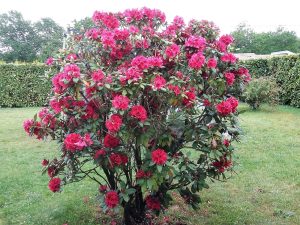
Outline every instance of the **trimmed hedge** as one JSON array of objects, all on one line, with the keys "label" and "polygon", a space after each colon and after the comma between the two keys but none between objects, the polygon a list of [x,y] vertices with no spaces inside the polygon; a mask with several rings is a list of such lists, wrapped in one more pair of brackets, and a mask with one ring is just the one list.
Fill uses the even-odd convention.
[{"label": "trimmed hedge", "polygon": [[0,107],[19,107],[38,106],[42,106],[46,104],[46,100],[50,91],[51,87],[51,81],[44,76],[46,70],[47,70],[46,66],[39,64],[0,64]]},{"label": "trimmed hedge", "polygon": [[242,62],[249,70],[252,76],[257,78],[267,76],[273,76],[281,89],[280,94],[280,102],[283,104],[289,105],[300,108],[300,55],[295,55],[291,56],[275,57],[268,59],[263,59],[249,60]]}]

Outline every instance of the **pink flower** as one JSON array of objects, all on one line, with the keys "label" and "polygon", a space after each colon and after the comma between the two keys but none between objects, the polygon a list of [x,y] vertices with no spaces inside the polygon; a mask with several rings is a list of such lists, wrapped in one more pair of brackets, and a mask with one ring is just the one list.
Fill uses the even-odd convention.
[{"label": "pink flower", "polygon": [[207,67],[210,68],[216,68],[217,64],[217,60],[214,58],[210,58],[207,62]]},{"label": "pink flower", "polygon": [[54,61],[53,57],[49,57],[46,61],[45,64],[49,66],[51,66],[52,65]]},{"label": "pink flower", "polygon": [[173,58],[177,56],[179,54],[180,50],[179,46],[175,44],[171,44],[173,45],[168,46],[166,49],[165,53],[168,58]]},{"label": "pink flower", "polygon": [[232,73],[228,72],[227,71],[224,75],[225,78],[228,86],[232,86],[235,80],[235,75]]},{"label": "pink flower", "polygon": [[148,60],[147,58],[141,55],[140,56],[136,56],[131,62],[131,65],[134,66],[135,66],[141,70],[148,69],[150,65],[149,66]]},{"label": "pink flower", "polygon": [[136,67],[130,67],[125,73],[127,81],[128,80],[130,80],[137,81],[143,77],[143,72],[142,72]]},{"label": "pink flower", "polygon": [[193,54],[188,63],[189,67],[197,70],[201,68],[204,65],[205,61],[205,57],[200,53],[195,53],[197,54]]},{"label": "pink flower", "polygon": [[154,79],[153,82],[153,86],[155,90],[158,90],[164,87],[166,83],[166,80],[161,76],[157,75]]},{"label": "pink flower", "polygon": [[126,110],[128,107],[130,101],[128,97],[122,95],[118,95],[117,97],[116,95],[112,101],[112,104],[114,108],[122,110]]},{"label": "pink flower", "polygon": [[91,76],[94,82],[100,82],[104,79],[104,75],[103,71],[99,69],[99,70],[93,72]]},{"label": "pink flower", "polygon": [[233,64],[235,63],[237,59],[233,54],[229,53],[225,53],[222,57],[221,55],[221,61],[224,62],[228,62],[232,64]]},{"label": "pink flower", "polygon": [[185,45],[186,47],[190,47],[198,49],[199,51],[203,51],[206,45],[206,39],[202,37],[192,36],[191,36],[186,40]]},{"label": "pink flower", "polygon": [[141,122],[145,122],[143,121],[147,120],[147,112],[145,108],[143,106],[139,105],[134,105],[136,106],[133,106],[129,114],[130,116],[135,118],[141,121]]},{"label": "pink flower", "polygon": [[157,57],[153,56],[148,58],[148,62],[151,68],[152,67],[157,67],[161,68],[163,65],[163,61],[161,57]]},{"label": "pink flower", "polygon": [[161,205],[158,199],[154,197],[150,196],[147,196],[146,199],[145,198],[147,208],[153,210],[159,210],[161,209]]},{"label": "pink flower", "polygon": [[68,55],[67,55],[66,59],[70,61],[73,60],[77,60],[77,55],[73,53]]},{"label": "pink flower", "polygon": [[223,42],[224,44],[228,46],[229,45],[232,43],[233,43],[234,39],[231,35],[224,35],[220,37],[219,41]]},{"label": "pink flower", "polygon": [[110,118],[110,119],[106,121],[105,125],[107,129],[111,132],[117,132],[119,131],[122,124],[122,118],[121,116],[117,114],[113,114]]},{"label": "pink flower", "polygon": [[74,78],[79,78],[80,76],[80,68],[75,64],[69,64],[64,67],[64,72]]}]

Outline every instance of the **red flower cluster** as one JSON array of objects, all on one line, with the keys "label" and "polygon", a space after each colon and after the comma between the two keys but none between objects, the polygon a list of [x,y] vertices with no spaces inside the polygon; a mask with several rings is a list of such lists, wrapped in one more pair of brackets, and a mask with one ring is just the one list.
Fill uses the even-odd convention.
[{"label": "red flower cluster", "polygon": [[226,116],[230,114],[230,113],[234,113],[235,112],[238,105],[238,100],[236,98],[232,97],[228,98],[227,100],[220,103],[216,105],[216,108],[218,112],[221,116]]},{"label": "red flower cluster", "polygon": [[117,132],[119,131],[122,124],[122,118],[121,116],[117,114],[112,114],[114,115],[111,115],[110,119],[106,120],[106,121],[105,125],[106,127],[109,131],[115,133],[113,132]]},{"label": "red flower cluster", "polygon": [[59,178],[53,178],[49,181],[48,186],[48,188],[53,192],[58,192],[60,190],[61,184],[61,179]]},{"label": "red flower cluster", "polygon": [[41,163],[43,167],[44,166],[47,166],[49,163],[49,161],[45,159],[43,159]]},{"label": "red flower cluster", "polygon": [[168,156],[166,152],[162,149],[157,149],[153,151],[152,152],[151,154],[152,160],[156,165],[164,165],[166,163]]},{"label": "red flower cluster", "polygon": [[235,75],[232,73],[228,72],[227,71],[224,75],[225,78],[228,86],[232,86],[235,80]]},{"label": "red flower cluster", "polygon": [[232,166],[232,161],[227,159],[226,157],[221,157],[219,161],[216,161],[211,164],[216,168],[219,173],[222,173],[226,171],[224,170]]},{"label": "red flower cluster", "polygon": [[205,49],[206,43],[206,42],[205,38],[201,37],[193,36],[191,36],[186,40],[185,45],[186,47],[190,47],[198,49],[199,51],[203,51]]},{"label": "red flower cluster", "polygon": [[108,148],[113,148],[117,147],[120,143],[120,140],[116,137],[109,134],[107,134],[104,138],[104,146]]},{"label": "red flower cluster", "polygon": [[106,151],[104,149],[101,149],[97,150],[94,156],[94,159],[100,159],[98,158],[102,157],[106,155]]},{"label": "red flower cluster", "polygon": [[142,122],[145,122],[143,121],[147,120],[147,112],[145,108],[143,106],[139,105],[134,105],[136,106],[133,106],[129,114],[130,116],[139,120]]},{"label": "red flower cluster", "polygon": [[214,58],[210,58],[207,62],[207,67],[210,68],[216,68],[217,64],[217,60]]},{"label": "red flower cluster", "polygon": [[191,107],[196,99],[196,96],[194,92],[192,91],[186,91],[188,92],[183,93],[187,96],[183,98],[183,104],[188,107]]},{"label": "red flower cluster", "polygon": [[145,198],[147,208],[153,210],[159,210],[161,209],[161,205],[159,200],[156,197],[148,196],[147,195],[146,200]]},{"label": "red flower cluster", "polygon": [[105,196],[105,200],[104,200],[107,207],[110,208],[115,208],[119,203],[119,197],[117,192],[115,191],[111,191],[107,192]]},{"label": "red flower cluster", "polygon": [[32,130],[32,132],[35,136],[36,135],[37,138],[40,139],[42,134],[41,135],[42,130],[41,123],[39,122],[37,122],[31,119],[30,119],[23,121],[23,127],[26,133],[30,135]]},{"label": "red flower cluster", "polygon": [[222,56],[221,57],[221,61],[223,62],[227,62],[233,64],[236,62],[237,58],[231,53],[226,53]]},{"label": "red flower cluster", "polygon": [[126,165],[128,162],[128,157],[126,155],[117,153],[113,153],[109,156],[110,164],[112,168],[116,166]]},{"label": "red flower cluster", "polygon": [[193,54],[188,63],[189,67],[190,67],[197,70],[199,69],[203,66],[205,62],[205,57],[201,54],[203,53],[197,53]]},{"label": "red flower cluster", "polygon": [[165,53],[168,58],[172,58],[176,57],[179,53],[180,51],[180,47],[178,45],[174,44],[171,45],[166,48],[166,49]]},{"label": "red flower cluster", "polygon": [[153,88],[154,90],[158,90],[164,87],[166,83],[166,81],[163,77],[158,75],[158,76],[155,77],[153,81]]},{"label": "red flower cluster", "polygon": [[93,72],[91,76],[94,82],[97,82],[95,83],[99,82],[103,81],[103,80],[105,77],[103,71],[99,69],[99,70]]},{"label": "red flower cluster", "polygon": [[139,169],[136,173],[136,179],[146,179],[151,177],[152,176],[152,172],[150,171],[145,171],[141,169]]},{"label": "red flower cluster", "polygon": [[92,145],[93,143],[93,141],[91,139],[89,134],[85,134],[85,135],[83,138],[80,134],[74,133],[72,133],[67,135],[64,141],[64,144],[66,148],[66,150],[73,152],[79,151],[84,149],[84,148]]},{"label": "red flower cluster", "polygon": [[112,101],[112,104],[114,108],[122,110],[126,110],[128,107],[130,100],[129,101],[128,97],[122,95],[118,95],[117,97],[116,95]]}]

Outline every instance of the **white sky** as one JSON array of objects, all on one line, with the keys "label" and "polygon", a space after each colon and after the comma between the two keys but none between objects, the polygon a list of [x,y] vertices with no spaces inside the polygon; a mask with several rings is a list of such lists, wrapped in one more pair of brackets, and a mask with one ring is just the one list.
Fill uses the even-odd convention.
[{"label": "white sky", "polygon": [[240,22],[246,22],[255,30],[259,32],[273,30],[280,25],[286,27],[287,29],[296,31],[298,36],[300,36],[300,0],[197,0],[105,0],[15,0],[0,0],[0,13],[4,13],[10,10],[16,10],[22,13],[26,20],[36,21],[43,17],[49,17],[55,20],[56,22],[65,27],[75,19],[78,20],[87,16],[91,16],[95,10],[104,11],[122,11],[128,8],[139,8],[145,6],[159,9],[165,12],[169,21],[176,15],[182,16],[187,21],[192,18],[199,19],[204,19],[214,21],[220,28],[222,33],[228,33],[233,30]]}]

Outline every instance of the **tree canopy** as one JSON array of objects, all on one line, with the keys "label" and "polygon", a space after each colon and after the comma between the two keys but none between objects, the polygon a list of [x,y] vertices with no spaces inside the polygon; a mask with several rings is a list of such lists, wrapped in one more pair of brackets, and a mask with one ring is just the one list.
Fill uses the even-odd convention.
[{"label": "tree canopy", "polygon": [[300,52],[300,40],[294,31],[288,31],[282,27],[278,27],[276,31],[263,32],[259,33],[255,32],[251,27],[244,23],[237,26],[235,31],[231,33],[235,40],[235,44],[234,48],[235,52],[240,53],[247,53],[266,54],[270,54],[271,52],[287,50],[294,52]]},{"label": "tree canopy", "polygon": [[8,62],[19,61],[29,61],[38,60],[42,61],[49,56],[55,51],[62,46],[63,37],[64,29],[60,26],[53,20],[49,18],[43,18],[39,21],[35,23],[24,19],[21,13],[16,11],[9,11],[8,13],[0,14],[0,59]]}]

